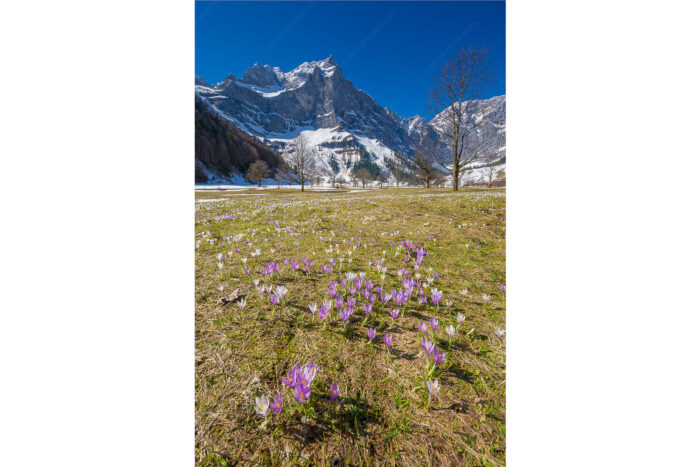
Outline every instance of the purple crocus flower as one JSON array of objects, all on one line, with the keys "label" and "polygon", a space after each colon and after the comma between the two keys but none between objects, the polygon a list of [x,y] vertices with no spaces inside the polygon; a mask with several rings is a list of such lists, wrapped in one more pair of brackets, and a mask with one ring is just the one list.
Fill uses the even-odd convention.
[{"label": "purple crocus flower", "polygon": [[356,299],[355,299],[351,297],[350,296],[347,300],[349,310],[350,309],[352,309],[356,303]]},{"label": "purple crocus flower", "polygon": [[359,289],[362,287],[363,279],[362,277],[357,277],[355,280],[354,285],[355,289]]},{"label": "purple crocus flower", "polygon": [[446,352],[440,352],[436,347],[433,351],[433,353],[435,365],[437,365],[441,363],[445,360],[446,354]]},{"label": "purple crocus flower", "polygon": [[388,349],[390,349],[393,341],[393,336],[390,335],[385,332],[384,337],[383,335],[383,340]]},{"label": "purple crocus flower", "polygon": [[311,266],[312,266],[313,262],[314,261],[309,260],[306,258],[302,258],[302,262],[304,265],[304,272],[307,274],[309,274]]},{"label": "purple crocus flower", "polygon": [[295,364],[288,372],[286,376],[282,377],[282,381],[286,386],[291,387],[290,388],[294,386],[296,379],[296,377],[299,371],[299,365]]},{"label": "purple crocus flower", "polygon": [[370,343],[375,338],[376,334],[376,328],[367,328],[367,333]]},{"label": "purple crocus flower", "polygon": [[331,402],[335,401],[335,400],[340,394],[339,388],[338,387],[337,382],[334,382],[330,387],[330,398]]},{"label": "purple crocus flower", "polygon": [[433,317],[430,322],[430,325],[433,331],[434,331],[438,328],[439,324],[439,321],[434,317]]},{"label": "purple crocus flower", "polygon": [[351,313],[350,309],[346,308],[343,308],[340,312],[340,317],[344,324],[345,323],[346,324],[348,322],[349,318],[352,313]]},{"label": "purple crocus flower", "polygon": [[278,395],[273,397],[272,403],[271,403],[269,407],[273,412],[278,414],[282,412],[284,406],[283,402],[283,398],[282,393]]},{"label": "purple crocus flower", "polygon": [[368,303],[363,306],[365,314],[368,315],[371,313],[372,309],[372,304],[370,303]]},{"label": "purple crocus flower", "polygon": [[436,289],[432,289],[432,292],[431,299],[434,305],[438,306],[442,299],[442,291],[440,291]]},{"label": "purple crocus flower", "polygon": [[389,310],[389,313],[392,318],[393,319],[395,320],[399,315],[400,314],[400,310],[398,308],[394,308],[394,309]]},{"label": "purple crocus flower", "polygon": [[425,334],[427,331],[428,326],[425,322],[421,321],[418,326],[418,330],[422,333]]},{"label": "purple crocus flower", "polygon": [[270,295],[269,293],[270,298],[273,308],[278,304],[279,300],[279,296],[275,293],[271,293]]},{"label": "purple crocus flower", "polygon": [[506,289],[504,285],[500,284],[498,287],[500,292],[502,293],[500,294],[505,294],[505,289]]},{"label": "purple crocus flower", "polygon": [[342,298],[341,297],[337,297],[335,300],[335,302],[336,308],[340,310],[342,307],[344,302]]},{"label": "purple crocus flower", "polygon": [[432,354],[435,349],[435,344],[431,341],[427,340],[427,338],[423,336],[422,342],[420,346],[425,352],[428,357]]},{"label": "purple crocus flower", "polygon": [[337,295],[337,284],[335,281],[331,281],[329,284],[328,292],[330,297],[333,298]]},{"label": "purple crocus flower", "polygon": [[309,397],[311,392],[309,387],[301,383],[299,383],[294,386],[293,392],[295,400],[301,403],[305,403]]},{"label": "purple crocus flower", "polygon": [[319,309],[319,316],[322,321],[324,321],[327,319],[330,309],[330,302],[324,302]]}]

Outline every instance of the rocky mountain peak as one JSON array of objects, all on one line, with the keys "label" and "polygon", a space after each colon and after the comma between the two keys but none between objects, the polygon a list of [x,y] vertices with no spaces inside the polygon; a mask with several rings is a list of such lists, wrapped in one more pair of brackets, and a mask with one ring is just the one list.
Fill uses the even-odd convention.
[{"label": "rocky mountain peak", "polygon": [[261,88],[266,88],[280,85],[278,78],[273,68],[268,65],[262,66],[256,62],[253,66],[246,70],[241,79],[241,82],[257,86]]}]

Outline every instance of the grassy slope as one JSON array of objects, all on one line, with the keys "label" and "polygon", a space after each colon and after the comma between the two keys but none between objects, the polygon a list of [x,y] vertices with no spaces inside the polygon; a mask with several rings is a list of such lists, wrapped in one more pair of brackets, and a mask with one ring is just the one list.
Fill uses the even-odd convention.
[{"label": "grassy slope", "polygon": [[[505,196],[502,190],[467,190],[456,195],[444,190],[375,190],[365,193],[320,193],[270,189],[262,196],[232,196],[230,202],[198,204],[195,227],[200,243],[196,253],[196,459],[202,465],[246,463],[278,464],[282,462],[328,464],[338,460],[352,465],[384,463],[447,465],[502,465],[505,461],[505,343],[494,335],[494,327],[505,327],[504,300],[497,287],[505,282]],[[345,256],[341,273],[365,271],[375,284],[380,284],[379,273],[367,263],[381,258],[386,249],[385,291],[401,287],[395,272],[403,265],[404,251],[394,256],[400,240],[425,241],[429,256],[420,268],[424,280],[428,266],[440,274],[434,285],[455,303],[450,310],[419,305],[412,296],[403,318],[392,324],[386,308],[378,300],[372,313],[379,331],[371,346],[361,322],[363,298],[358,294],[357,310],[344,333],[334,305],[326,330],[317,318],[312,321],[307,305],[327,298],[328,279],[319,268],[331,257]],[[458,331],[437,376],[442,389],[426,410],[426,390],[421,378],[426,368],[426,357],[421,354],[418,322],[436,316],[441,321],[435,339],[440,349],[448,349],[445,326],[459,310],[468,317]],[[269,283],[288,286],[287,301],[273,312],[268,298],[260,296],[242,270],[241,256],[247,256],[251,271],[258,271],[263,262],[280,261],[280,274]],[[312,359],[320,366],[309,402],[300,407],[279,378],[295,363],[305,364]],[[261,394],[272,394],[284,393],[285,410],[281,415],[271,414],[268,425],[259,431],[262,418],[253,411],[253,398]],[[221,283],[225,293],[239,287],[249,304],[242,313],[235,304],[217,305]],[[306,256],[314,261],[310,276],[296,275],[281,260]],[[263,254],[252,259],[249,248],[220,239],[243,233]],[[238,246],[242,252],[226,259],[223,281],[216,265],[215,254],[232,252]],[[335,381],[341,388],[340,403],[330,404],[328,386]],[[393,353],[389,357],[380,336],[388,329],[394,336]],[[359,234],[360,245],[352,254],[352,264],[348,264],[349,239]],[[333,236],[340,241],[337,252],[325,253],[330,244],[319,239]],[[301,240],[276,229],[290,226],[303,230]],[[226,198],[226,193],[197,193],[198,198]],[[202,231],[217,239],[212,245],[200,235]],[[491,302],[485,308],[481,294],[491,294]],[[470,292],[465,300],[458,292],[466,286]],[[245,229],[256,229],[254,238]],[[229,213],[233,219],[218,218]],[[338,265],[332,277],[338,279]]]}]

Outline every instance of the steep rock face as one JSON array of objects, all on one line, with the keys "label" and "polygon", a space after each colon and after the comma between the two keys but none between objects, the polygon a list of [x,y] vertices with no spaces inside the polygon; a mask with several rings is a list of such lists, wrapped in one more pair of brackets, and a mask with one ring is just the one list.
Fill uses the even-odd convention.
[{"label": "steep rock face", "polygon": [[279,154],[242,131],[220,116],[203,101],[196,99],[195,106],[195,183],[205,183],[215,179],[225,179],[237,174],[244,175],[252,163],[258,160],[264,160],[272,170],[276,169],[281,161]]},{"label": "steep rock face", "polygon": [[405,157],[411,158],[420,139],[427,134],[441,131],[441,120],[438,116],[429,123],[419,115],[405,120],[387,108],[380,107],[374,99],[365,92],[354,87],[331,56],[324,60],[304,63],[289,72],[283,72],[280,68],[256,63],[239,78],[229,74],[222,82],[212,86],[200,79],[196,80],[195,92],[222,116],[246,132],[285,155],[290,140],[303,132],[317,148],[318,164],[327,175],[340,175],[346,177],[360,163],[387,174],[391,164],[405,164]]},{"label": "steep rock face", "polygon": [[[474,101],[464,101],[462,117],[466,125],[478,124],[479,137],[485,139],[490,149],[487,160],[479,160],[479,165],[505,159],[505,127],[506,105],[505,96],[497,96],[489,99]],[[444,145],[449,147],[449,142],[446,136],[450,131],[449,109],[446,109],[431,120],[428,125],[439,134]]]},{"label": "steep rock face", "polygon": [[[480,137],[486,139],[490,146],[494,148],[490,153],[489,160],[480,162],[488,162],[505,157],[506,113],[506,96],[497,96],[490,99],[474,101],[465,101],[462,114],[462,118],[466,125],[478,124]],[[445,109],[430,121],[429,126],[438,133],[445,144],[449,143],[445,137],[450,131],[449,109]]]}]

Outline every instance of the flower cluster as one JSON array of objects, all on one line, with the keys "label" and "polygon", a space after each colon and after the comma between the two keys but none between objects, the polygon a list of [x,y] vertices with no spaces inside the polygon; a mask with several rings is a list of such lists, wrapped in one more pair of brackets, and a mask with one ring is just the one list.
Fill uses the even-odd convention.
[{"label": "flower cluster", "polygon": [[318,371],[318,366],[316,366],[312,360],[309,364],[302,366],[295,364],[282,379],[283,384],[292,389],[294,399],[301,403],[305,403],[308,399],[311,393],[311,385]]}]

